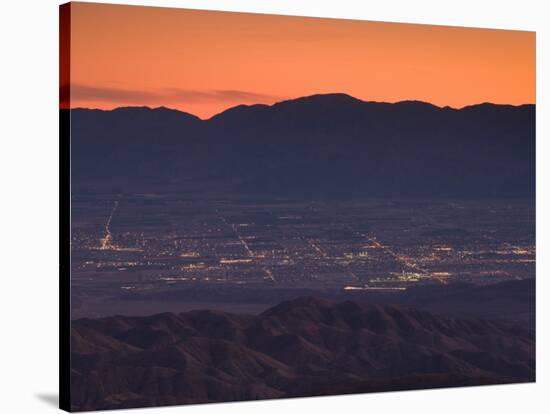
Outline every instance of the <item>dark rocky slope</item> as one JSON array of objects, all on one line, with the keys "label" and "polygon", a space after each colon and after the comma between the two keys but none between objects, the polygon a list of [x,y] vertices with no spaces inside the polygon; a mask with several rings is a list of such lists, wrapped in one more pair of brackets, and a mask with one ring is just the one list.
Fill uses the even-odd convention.
[{"label": "dark rocky slope", "polygon": [[72,325],[72,402],[74,410],[125,408],[129,407],[259,399],[440,387],[535,381],[535,333],[508,324],[477,319],[450,319],[404,307],[375,305],[348,301],[339,303],[313,298],[300,298],[277,305],[257,316],[208,311],[194,311],[177,315],[168,313],[145,317],[116,317],[75,320]]}]

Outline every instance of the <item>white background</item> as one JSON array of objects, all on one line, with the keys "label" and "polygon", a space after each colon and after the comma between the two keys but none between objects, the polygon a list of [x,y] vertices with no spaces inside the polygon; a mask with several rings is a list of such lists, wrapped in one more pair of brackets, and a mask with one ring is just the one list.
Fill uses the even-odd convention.
[{"label": "white background", "polygon": [[[56,411],[58,376],[58,57],[58,1],[45,0],[1,1],[0,43],[0,181],[0,413],[34,413]],[[303,0],[175,0],[171,1],[117,1],[125,3],[358,19],[537,30],[537,327],[537,384],[499,386],[332,397],[133,410],[132,413],[166,413],[185,412],[189,414],[211,413],[238,414],[296,412],[337,413],[391,412],[424,413],[538,413],[550,410],[548,316],[548,252],[545,246],[549,236],[549,221],[545,213],[549,211],[548,185],[549,169],[545,164],[550,158],[548,139],[548,47],[550,14],[545,10],[546,1],[508,0],[483,1],[405,0],[401,1]]]}]

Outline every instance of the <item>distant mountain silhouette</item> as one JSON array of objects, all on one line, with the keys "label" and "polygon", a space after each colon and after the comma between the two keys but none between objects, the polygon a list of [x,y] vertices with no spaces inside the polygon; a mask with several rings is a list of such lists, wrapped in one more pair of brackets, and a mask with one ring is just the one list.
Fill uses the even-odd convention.
[{"label": "distant mountain silhouette", "polygon": [[[278,303],[304,296],[312,296],[335,301],[351,300],[361,302],[406,306],[454,318],[478,318],[503,321],[521,326],[526,329],[535,330],[536,296],[536,278],[521,280],[513,280],[483,285],[459,282],[444,285],[440,284],[413,286],[409,286],[407,290],[399,293],[367,290],[348,290],[283,287],[272,286],[268,289],[241,285],[236,286],[226,285],[221,289],[207,285],[195,285],[184,288],[157,291],[151,290],[120,292],[114,300],[128,303],[126,309],[132,309],[131,302],[184,303],[202,302],[216,305],[230,311],[234,304],[261,305],[265,309]],[[78,314],[78,297],[73,296],[73,314]]]},{"label": "distant mountain silhouette", "polygon": [[535,341],[533,333],[504,323],[475,319],[449,319],[407,308],[346,301],[340,303],[307,297],[281,303],[257,316],[231,314],[217,311],[193,311],[177,315],[168,313],[144,317],[114,317],[73,321],[71,330],[72,394],[73,410],[106,409],[161,405],[303,396],[531,381],[535,379]]},{"label": "distant mountain silhouette", "polygon": [[462,109],[442,108],[424,102],[406,101],[393,104],[361,101],[344,93],[310,96],[268,105],[241,105],[227,110],[205,121],[192,115],[164,108],[122,108],[111,111],[76,109],[71,111],[73,183],[78,189],[90,183],[112,185],[117,179],[136,187],[154,183],[202,180],[231,191],[260,192],[267,194],[327,196],[420,195],[475,196],[533,196],[535,181],[535,105],[518,106],[485,104],[470,106]]}]

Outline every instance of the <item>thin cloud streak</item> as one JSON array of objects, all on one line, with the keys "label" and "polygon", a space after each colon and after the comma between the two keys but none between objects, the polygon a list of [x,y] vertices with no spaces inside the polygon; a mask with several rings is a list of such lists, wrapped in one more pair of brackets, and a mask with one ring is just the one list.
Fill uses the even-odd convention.
[{"label": "thin cloud streak", "polygon": [[175,88],[167,88],[156,91],[150,91],[132,90],[108,87],[99,87],[80,84],[71,84],[71,101],[99,102],[126,103],[142,104],[170,102],[191,103],[230,102],[249,103],[272,102],[283,99],[282,97],[240,90],[216,90],[204,91]]}]

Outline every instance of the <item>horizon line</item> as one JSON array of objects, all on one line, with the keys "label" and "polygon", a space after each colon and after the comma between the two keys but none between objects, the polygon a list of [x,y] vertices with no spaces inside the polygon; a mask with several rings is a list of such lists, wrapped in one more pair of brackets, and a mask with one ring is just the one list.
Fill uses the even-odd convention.
[{"label": "horizon line", "polygon": [[536,106],[536,102],[531,103],[529,102],[518,104],[502,103],[498,103],[487,101],[465,105],[461,107],[455,107],[448,105],[441,106],[427,101],[412,99],[406,99],[392,102],[388,101],[364,100],[343,92],[335,92],[331,93],[320,93],[309,95],[300,96],[293,98],[286,99],[269,104],[263,103],[244,103],[230,106],[217,113],[205,118],[199,116],[191,112],[163,105],[156,106],[152,106],[145,104],[125,105],[117,106],[109,109],[94,107],[77,106],[72,107],[60,102],[59,110],[94,110],[108,112],[130,108],[142,108],[152,110],[164,109],[181,113],[193,116],[202,121],[207,121],[232,109],[243,107],[251,107],[255,106],[272,107],[288,102],[304,99],[322,96],[330,96],[339,95],[347,97],[362,103],[381,104],[393,105],[413,102],[432,106],[438,109],[448,109],[458,111],[468,108],[484,105],[507,106],[517,108],[525,106]]}]

